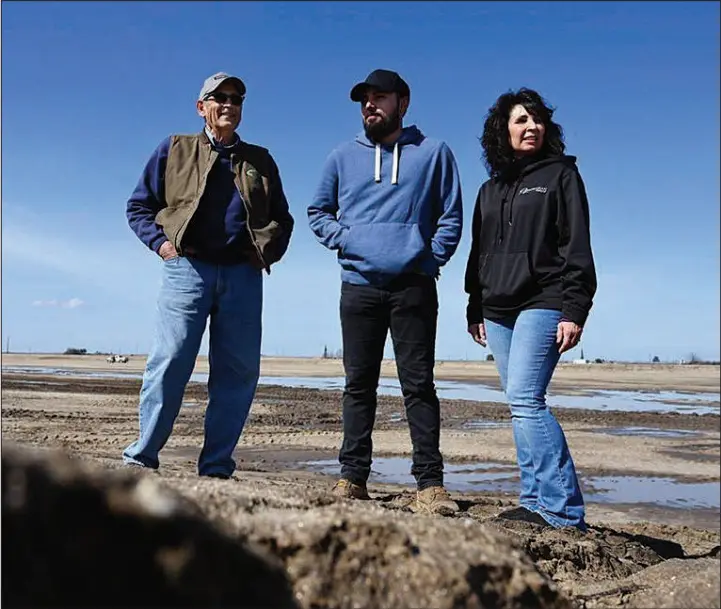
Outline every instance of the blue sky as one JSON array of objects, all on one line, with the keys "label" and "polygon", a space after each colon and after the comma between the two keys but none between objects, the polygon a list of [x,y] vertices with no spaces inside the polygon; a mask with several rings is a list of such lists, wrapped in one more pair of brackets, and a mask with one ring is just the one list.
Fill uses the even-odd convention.
[{"label": "blue sky", "polygon": [[15,351],[61,351],[68,347],[143,353],[150,349],[160,264],[126,226],[125,204],[152,149],[169,133],[192,133],[202,127],[193,105],[204,78],[221,69],[241,76],[249,87],[240,137],[269,148],[277,161],[297,226],[287,256],[266,279],[263,352],[270,355],[316,355],[341,346],[338,310],[340,279],[335,255],[320,246],[308,228],[306,213],[328,152],[361,129],[359,107],[348,100],[349,88],[376,67],[398,70],[411,85],[412,99],[405,125],[415,124],[427,135],[447,141],[456,156],[463,185],[465,222],[462,242],[440,279],[438,359],[483,359],[487,352],[473,343],[465,331],[463,275],[470,244],[470,219],[478,186],[487,179],[478,142],[487,109],[503,91],[527,85],[549,99],[566,134],[568,153],[576,156],[590,199],[592,240],[600,285],[582,344],[586,356],[621,360],[678,359],[692,354],[719,360],[719,4],[715,2],[359,2],[136,2],[6,2],[2,4],[2,346]]}]

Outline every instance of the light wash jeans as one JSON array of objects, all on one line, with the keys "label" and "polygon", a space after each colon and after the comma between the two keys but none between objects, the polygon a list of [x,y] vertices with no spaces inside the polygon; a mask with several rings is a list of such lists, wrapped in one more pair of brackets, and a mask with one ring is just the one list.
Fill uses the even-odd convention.
[{"label": "light wash jeans", "polygon": [[586,531],[584,503],[575,468],[563,431],[546,404],[546,391],[560,356],[556,339],[557,327],[561,317],[560,310],[528,309],[513,317],[499,321],[485,320],[488,345],[493,354],[503,388],[511,410],[513,431],[521,480],[520,505],[539,514],[554,527],[571,526]]},{"label": "light wash jeans", "polygon": [[159,468],[159,453],[170,437],[174,423],[181,407],[185,389],[193,370],[207,323],[210,317],[208,404],[205,415],[204,444],[198,460],[198,474],[230,476],[236,465],[232,457],[247,418],[259,379],[260,367],[263,279],[260,271],[248,264],[226,265],[209,264],[192,258],[176,257],[162,263],[162,282],[157,305],[157,317],[154,343],[148,358],[140,392],[139,413],[140,437],[123,451],[123,461],[151,468]]}]

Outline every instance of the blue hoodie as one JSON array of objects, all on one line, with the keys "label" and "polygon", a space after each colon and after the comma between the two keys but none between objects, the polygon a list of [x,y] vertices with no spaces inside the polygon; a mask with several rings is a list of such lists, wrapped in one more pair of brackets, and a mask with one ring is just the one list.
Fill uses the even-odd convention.
[{"label": "blue hoodie", "polygon": [[441,266],[447,263],[457,248],[462,232],[462,198],[458,171],[452,152],[444,142],[427,138],[414,125],[403,129],[395,145],[388,146],[370,141],[363,131],[352,141],[339,146],[327,158],[313,202],[307,209],[310,228],[322,245],[338,252],[342,281],[355,284],[384,285],[402,273],[417,272],[437,277]]}]

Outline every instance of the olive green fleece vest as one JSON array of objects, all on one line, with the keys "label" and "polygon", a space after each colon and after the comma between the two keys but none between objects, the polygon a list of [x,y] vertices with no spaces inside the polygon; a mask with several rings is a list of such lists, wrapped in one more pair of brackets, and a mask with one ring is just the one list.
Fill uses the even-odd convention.
[{"label": "olive green fleece vest", "polygon": [[[194,135],[173,135],[171,139],[165,173],[165,199],[167,206],[157,214],[156,220],[180,255],[183,255],[183,236],[198,206],[205,189],[209,174],[219,154],[213,149],[206,134],[202,132]],[[247,225],[254,250],[248,255],[257,258],[254,262],[266,269],[275,261],[272,250],[273,241],[280,237],[283,229],[271,217],[270,193],[274,164],[266,148],[241,142],[240,151],[231,155],[231,166],[235,175],[235,183],[241,195],[247,214]]]}]

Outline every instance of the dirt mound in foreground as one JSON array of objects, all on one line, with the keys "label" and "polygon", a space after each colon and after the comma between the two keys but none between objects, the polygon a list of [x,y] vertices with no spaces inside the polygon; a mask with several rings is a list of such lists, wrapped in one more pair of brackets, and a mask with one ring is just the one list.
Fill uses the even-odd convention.
[{"label": "dirt mound in foreground", "polygon": [[2,605],[9,607],[179,607],[184,606],[270,608],[297,608],[282,565],[268,553],[224,536],[200,516],[192,504],[152,479],[92,468],[58,453],[38,454],[2,446],[2,580]]},{"label": "dirt mound in foreground", "polygon": [[[233,489],[233,481],[204,485],[211,505],[222,505],[234,534],[214,525],[191,500],[177,493],[152,474],[104,470],[55,453],[28,452],[5,446],[2,459],[3,509],[3,602],[10,606],[53,604],[67,606],[167,606],[302,607],[433,607],[566,608],[572,605],[509,539],[470,520],[409,518],[382,508],[363,510],[338,501],[304,510],[280,505],[274,508],[241,493],[234,500],[217,502],[225,493],[213,493],[213,488]],[[198,497],[202,502],[202,485],[195,484]]]},{"label": "dirt mound in foreground", "polygon": [[139,607],[158,606],[352,608],[498,608],[719,607],[718,533],[660,525],[627,525],[611,528],[593,522],[587,535],[574,530],[542,530],[532,524],[498,521],[499,502],[480,498],[461,502],[461,513],[453,518],[410,513],[407,494],[384,494],[364,503],[330,497],[325,486],[306,479],[260,474],[224,481],[181,475],[166,477],[140,471],[111,469],[56,453],[22,450],[5,444],[2,465],[3,505],[3,602],[10,606],[39,605]]}]

